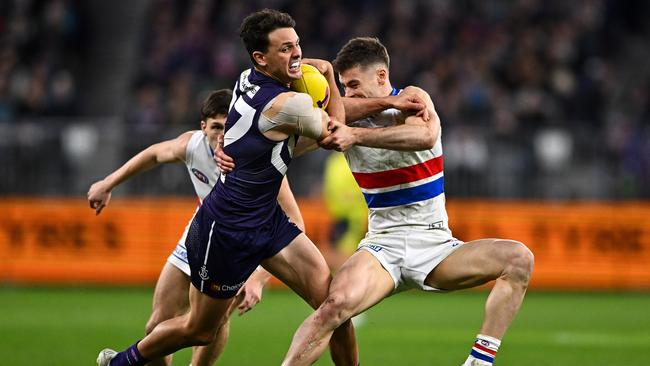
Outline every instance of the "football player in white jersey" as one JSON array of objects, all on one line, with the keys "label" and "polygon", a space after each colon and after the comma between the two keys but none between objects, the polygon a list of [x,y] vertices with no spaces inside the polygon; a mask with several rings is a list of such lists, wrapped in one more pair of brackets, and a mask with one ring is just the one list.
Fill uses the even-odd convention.
[{"label": "football player in white jersey", "polygon": [[[411,288],[433,291],[450,291],[473,287],[496,280],[485,305],[483,325],[464,365],[492,365],[501,340],[521,305],[533,268],[533,255],[525,245],[517,241],[500,239],[482,239],[463,243],[452,236],[445,209],[440,121],[428,94],[415,88],[409,88],[419,92],[428,105],[430,119],[426,120],[417,115],[405,115],[398,111],[390,109],[373,116],[353,113],[346,108],[346,119],[350,125],[330,123],[332,134],[319,143],[323,146],[344,151],[352,172],[364,195],[369,209],[369,232],[356,251],[337,272],[330,286],[328,298],[297,330],[283,365],[310,365],[318,359],[334,329],[343,322],[371,307],[392,294]],[[333,64],[345,91],[345,96],[355,98],[377,97],[400,93],[389,81],[389,58],[385,47],[375,38],[355,38],[348,42],[339,52]]]},{"label": "football player in white jersey", "polygon": [[[175,139],[161,142],[150,146],[135,156],[106,178],[95,183],[89,188],[88,199],[91,208],[98,214],[109,204],[112,189],[131,177],[160,164],[184,162],[200,202],[210,192],[220,174],[213,157],[213,150],[218,138],[223,135],[225,121],[232,95],[232,91],[225,89],[211,92],[204,102],[201,111],[201,130],[185,132]],[[163,267],[154,291],[152,313],[146,327],[147,335],[158,323],[187,312],[189,305],[189,296],[190,272],[185,244],[189,222],[176,247]],[[262,294],[262,289],[271,276],[268,272],[259,267],[238,293],[239,300],[235,302],[239,310],[240,315],[248,311],[260,301]],[[218,332],[214,341],[210,345],[194,348],[192,356],[192,366],[212,365],[223,351],[228,338],[229,326],[228,321]],[[279,204],[296,225],[304,230],[304,224],[299,209],[285,177],[278,196]],[[152,361],[149,365],[171,365],[171,355],[165,358]]]}]

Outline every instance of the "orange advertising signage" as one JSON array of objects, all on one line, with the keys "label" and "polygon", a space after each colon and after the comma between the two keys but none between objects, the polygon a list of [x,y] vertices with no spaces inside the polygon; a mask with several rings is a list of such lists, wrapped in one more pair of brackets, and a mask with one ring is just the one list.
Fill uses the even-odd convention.
[{"label": "orange advertising signage", "polygon": [[650,289],[650,203],[573,203],[486,201],[450,201],[447,205],[453,235],[465,241],[486,237],[500,237],[518,240],[526,244],[535,254],[535,266],[530,288],[571,289]]},{"label": "orange advertising signage", "polygon": [[29,198],[25,199],[0,199],[0,282],[39,283],[78,283],[137,284],[154,282],[196,207],[196,199],[114,199],[98,217],[89,207],[86,200],[68,199]]},{"label": "orange advertising signage", "polygon": [[[0,198],[0,283],[79,284],[149,284],[155,281],[164,263],[176,244],[187,222],[196,208],[196,201],[190,198],[114,199],[101,215],[95,216],[84,199],[18,198]],[[450,200],[447,205],[453,235],[464,241],[487,237],[511,238],[524,242],[535,254],[535,268],[530,288],[567,289],[650,289],[650,203],[568,203]],[[327,243],[331,221],[321,200],[299,200],[309,237],[319,245]]]}]

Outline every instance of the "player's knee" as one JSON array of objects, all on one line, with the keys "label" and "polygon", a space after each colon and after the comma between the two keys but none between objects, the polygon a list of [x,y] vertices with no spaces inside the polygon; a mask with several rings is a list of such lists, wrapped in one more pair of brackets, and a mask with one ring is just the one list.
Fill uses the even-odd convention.
[{"label": "player's knee", "polygon": [[349,319],[351,312],[351,305],[348,297],[341,293],[334,293],[329,295],[319,309],[320,316],[323,323],[333,326],[337,326]]},{"label": "player's knee", "polygon": [[211,343],[215,340],[218,328],[216,329],[210,329],[205,327],[195,328],[188,327],[186,330],[186,336],[189,341],[189,343],[195,346],[203,346],[207,345]]},{"label": "player's knee", "polygon": [[211,344],[215,340],[216,336],[216,332],[214,331],[203,331],[201,332],[196,332],[192,334],[192,344],[196,346],[203,346]]},{"label": "player's knee", "polygon": [[213,324],[214,328],[211,326],[207,326],[204,324],[186,322],[183,328],[184,336],[188,344],[195,346],[204,346],[210,344],[214,342],[217,336],[219,330],[227,323],[227,319],[223,319],[217,324]]},{"label": "player's knee", "polygon": [[507,258],[508,258],[508,268],[510,268],[510,276],[514,277],[514,278],[527,284],[530,279],[533,270],[534,262],[534,256],[531,250],[522,243],[517,241],[508,241],[511,243]]},{"label": "player's knee", "polygon": [[329,286],[331,282],[331,276],[328,272],[328,274],[322,275],[317,278],[313,280],[309,296],[304,299],[313,309],[317,309],[322,304],[325,302],[328,296],[328,292]]},{"label": "player's knee", "polygon": [[172,318],[172,316],[168,316],[162,312],[154,310],[146,324],[145,329],[145,334],[147,334],[151,333],[156,326],[160,323],[171,318]]}]

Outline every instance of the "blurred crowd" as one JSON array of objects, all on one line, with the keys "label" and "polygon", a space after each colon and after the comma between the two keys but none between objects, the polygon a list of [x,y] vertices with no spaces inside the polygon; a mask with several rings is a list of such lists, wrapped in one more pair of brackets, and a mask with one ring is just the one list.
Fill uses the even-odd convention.
[{"label": "blurred crowd", "polygon": [[[603,199],[650,198],[650,66],[650,4],[643,1],[587,0],[568,1],[556,0],[395,0],[263,1],[153,0],[136,45],[140,49],[129,92],[129,103],[122,116],[133,143],[128,144],[123,158],[156,140],[199,125],[199,106],[207,90],[232,87],[239,72],[251,64],[238,36],[239,23],[250,12],[267,6],[288,12],[296,19],[304,56],[333,59],[341,46],[353,36],[376,36],[386,45],[391,55],[391,79],[396,86],[418,85],[430,93],[442,120],[445,155],[446,192],[452,197],[491,197],[549,199]],[[24,8],[16,4],[8,13],[0,4],[0,122],[27,115],[75,114],[74,68],[79,59],[79,22],[73,1],[13,1],[17,4],[41,4]],[[327,151],[296,160],[289,176],[298,195],[315,195],[321,192],[322,170]],[[157,190],[148,183],[133,193]],[[181,177],[178,185],[187,185]]]},{"label": "blurred crowd", "polygon": [[51,1],[0,1],[0,123],[26,117],[55,116],[68,116],[76,114],[76,81],[75,70],[79,68],[81,37],[80,22],[77,6],[71,0],[55,0]]}]

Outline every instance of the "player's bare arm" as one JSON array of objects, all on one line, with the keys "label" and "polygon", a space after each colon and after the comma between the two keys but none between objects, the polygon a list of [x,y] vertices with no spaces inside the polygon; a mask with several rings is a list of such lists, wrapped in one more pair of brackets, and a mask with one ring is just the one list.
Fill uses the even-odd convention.
[{"label": "player's bare arm", "polygon": [[133,176],[145,171],[153,168],[158,165],[166,163],[181,162],[185,161],[185,155],[188,143],[194,131],[190,131],[180,135],[175,139],[169,140],[154,144],[137,154],[119,168],[105,178],[92,184],[87,194],[88,201],[91,208],[96,210],[96,215],[100,214],[104,207],[107,206],[110,200],[112,190],[119,185]]},{"label": "player's bare arm", "polygon": [[409,92],[417,93],[426,103],[430,118],[428,121],[418,115],[406,115],[404,124],[383,128],[353,128],[334,121],[330,123],[329,128],[333,133],[321,142],[325,146],[341,151],[345,151],[354,145],[405,151],[415,151],[431,149],[440,135],[440,121],[429,95],[420,88],[409,87]]},{"label": "player's bare arm", "polygon": [[[335,118],[336,120],[343,121],[347,114],[345,111],[345,107],[343,104],[343,99],[338,91],[334,75],[335,74],[331,63],[325,60],[317,59],[303,58],[302,62],[316,67],[325,77],[330,87],[330,90],[335,90],[330,97],[331,98],[327,108],[328,115]],[[293,156],[296,157],[315,150],[319,148],[318,140],[304,136],[301,136],[296,145]]]},{"label": "player's bare arm", "polygon": [[[345,115],[348,122],[364,118],[390,108],[395,108],[407,114],[411,114],[421,118],[425,121],[429,122],[431,113],[423,97],[424,91],[418,88],[408,87],[403,92],[396,96],[381,97],[375,98],[341,98],[345,111]],[[316,150],[319,146],[318,142],[314,139],[303,136],[298,140],[293,156],[297,157],[309,152]],[[225,173],[234,169],[234,161],[219,149],[215,150],[215,158],[220,169]],[[320,64],[316,64],[312,65],[318,67],[322,72]],[[327,143],[322,146],[330,149]]]},{"label": "player's bare arm", "polygon": [[[315,67],[324,75],[330,86],[331,94],[330,101],[327,108],[327,113],[312,105],[311,100],[307,94],[291,92],[282,93],[276,97],[269,107],[265,109],[262,115],[271,128],[263,132],[266,137],[276,141],[284,139],[293,134],[301,135],[294,150],[294,156],[299,156],[318,148],[317,142],[329,134],[327,127],[332,117],[341,121],[346,117],[342,102],[334,77],[334,73],[331,63],[318,59],[303,59],[302,61]],[[218,166],[224,174],[233,170],[235,165],[233,159],[223,153],[223,145],[221,139],[215,150],[215,158]]]},{"label": "player's bare arm", "polygon": [[295,198],[291,190],[287,177],[285,176],[282,181],[278,195],[278,203],[285,213],[294,224],[304,232],[305,232],[305,227],[304,220],[301,214],[299,207]]},{"label": "player's bare arm", "polygon": [[370,98],[355,98],[343,97],[342,99],[346,115],[346,123],[350,123],[373,115],[387,109],[394,108],[406,113],[419,115],[427,122],[430,118],[429,111],[424,98],[423,100],[421,94],[412,89],[407,88],[401,93],[395,96],[391,96]]},{"label": "player's bare arm", "polygon": [[270,106],[264,110],[260,119],[261,125],[268,125],[262,132],[269,139],[277,141],[283,140],[293,134],[297,134],[319,140],[330,133],[327,130],[327,125],[330,119],[328,114],[320,109],[313,106],[311,97],[307,94],[292,92],[287,92],[279,94],[272,102]]}]

